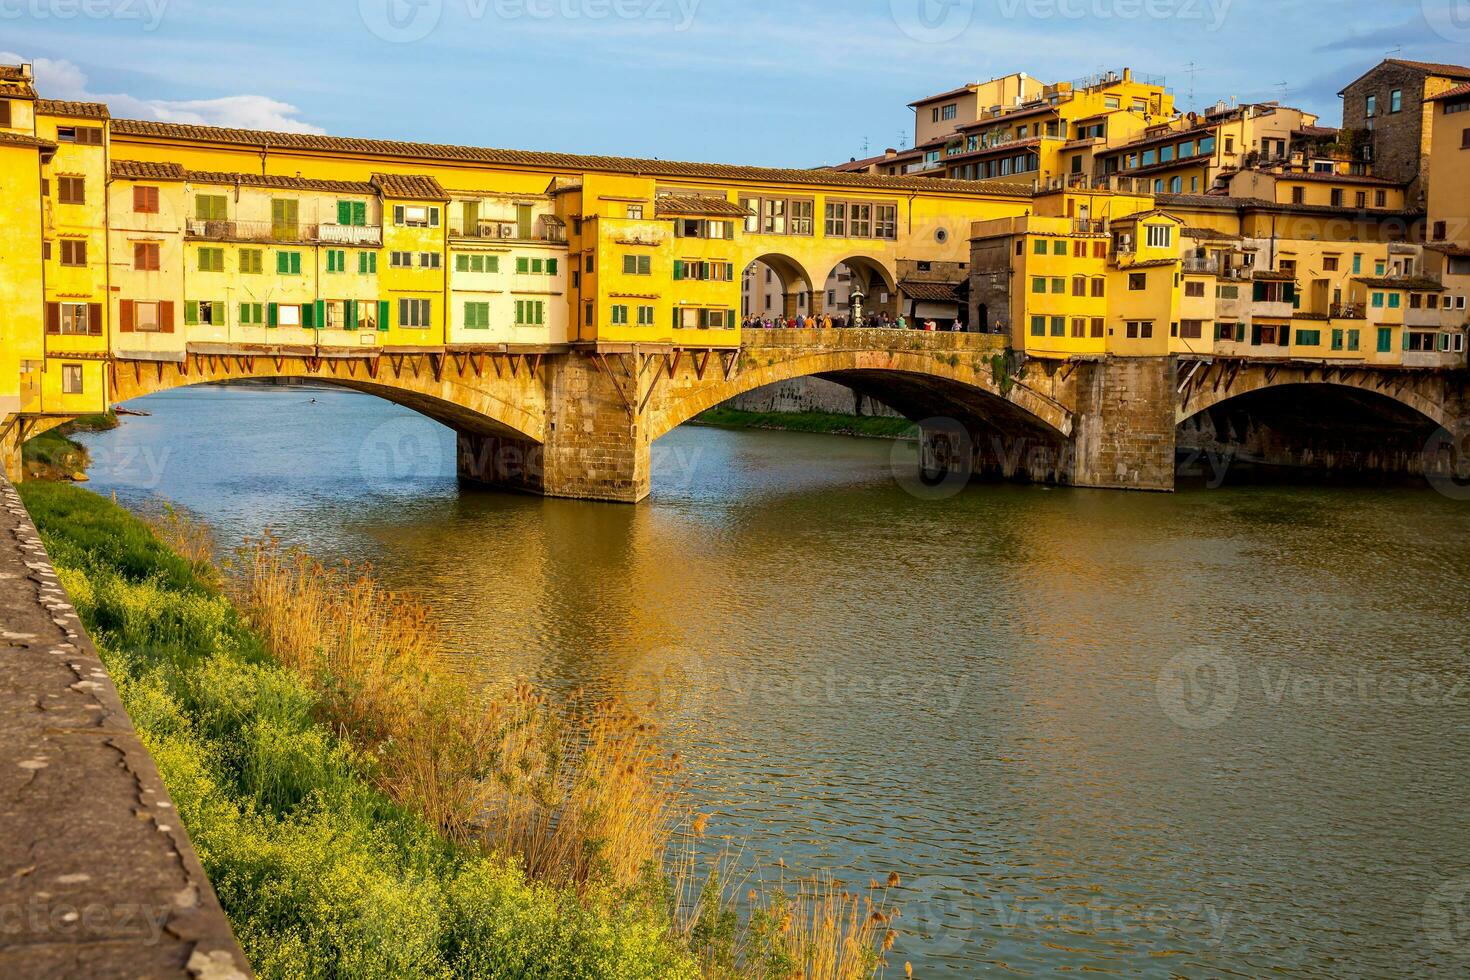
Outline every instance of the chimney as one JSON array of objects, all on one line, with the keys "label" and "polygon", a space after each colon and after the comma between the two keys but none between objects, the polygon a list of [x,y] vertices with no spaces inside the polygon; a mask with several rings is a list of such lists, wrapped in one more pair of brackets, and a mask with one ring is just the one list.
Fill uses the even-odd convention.
[{"label": "chimney", "polygon": [[1123,82],[1131,82],[1133,78],[1132,68],[1125,67],[1123,70]]}]

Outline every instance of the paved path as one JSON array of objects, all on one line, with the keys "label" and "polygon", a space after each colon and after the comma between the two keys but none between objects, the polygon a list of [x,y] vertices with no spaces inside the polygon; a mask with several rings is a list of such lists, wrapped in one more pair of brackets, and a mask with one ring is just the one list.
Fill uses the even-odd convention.
[{"label": "paved path", "polygon": [[191,977],[200,980],[242,980],[252,975],[156,770],[123,709],[114,686],[61,587],[32,524],[13,487],[0,476],[0,978],[90,978]]}]

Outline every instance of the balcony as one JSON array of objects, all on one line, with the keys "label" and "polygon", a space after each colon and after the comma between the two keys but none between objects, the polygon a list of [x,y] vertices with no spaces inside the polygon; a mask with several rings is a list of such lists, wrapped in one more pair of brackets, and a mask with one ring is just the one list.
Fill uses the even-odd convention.
[{"label": "balcony", "polygon": [[186,220],[186,235],[190,238],[221,241],[310,243],[316,240],[318,226],[313,224],[287,223],[267,221],[205,220],[191,218]]},{"label": "balcony", "polygon": [[1190,256],[1183,257],[1181,270],[1185,273],[1214,275],[1219,276],[1223,274],[1224,264],[1215,256]]},{"label": "balcony", "polygon": [[539,221],[529,229],[523,229],[517,221],[483,220],[473,225],[453,225],[450,229],[450,237],[475,240],[518,241],[532,241],[562,244],[566,242],[565,226],[559,222]]},{"label": "balcony", "polygon": [[381,225],[353,225],[323,224],[318,227],[317,241],[323,244],[365,247],[374,247],[381,246],[383,241],[383,230]]},{"label": "balcony", "polygon": [[1337,303],[1329,306],[1329,316],[1333,319],[1351,319],[1355,320],[1366,319],[1366,308],[1361,304],[1347,304]]}]

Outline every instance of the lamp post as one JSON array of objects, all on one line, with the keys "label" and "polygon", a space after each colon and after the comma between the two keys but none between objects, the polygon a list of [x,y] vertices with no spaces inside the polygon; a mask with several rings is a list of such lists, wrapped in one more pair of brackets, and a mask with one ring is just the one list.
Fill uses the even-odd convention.
[{"label": "lamp post", "polygon": [[849,327],[859,327],[863,325],[863,305],[866,295],[860,286],[855,286],[850,295],[850,318]]}]

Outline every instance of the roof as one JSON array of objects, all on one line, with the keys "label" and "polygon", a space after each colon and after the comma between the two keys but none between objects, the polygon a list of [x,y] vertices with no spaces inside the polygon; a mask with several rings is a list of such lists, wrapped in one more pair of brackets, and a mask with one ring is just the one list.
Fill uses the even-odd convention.
[{"label": "roof", "polygon": [[1465,96],[1470,96],[1470,82],[1453,87],[1428,98],[1426,101],[1438,101]]},{"label": "roof", "polygon": [[657,216],[696,215],[725,217],[745,217],[754,213],[750,209],[721,198],[675,195],[661,195],[655,199],[655,212]]},{"label": "roof", "polygon": [[[1184,130],[1173,130],[1142,138],[1100,151],[1098,156],[1109,156],[1139,148],[1157,144],[1164,144],[1179,140],[1197,139],[1201,136],[1219,132],[1219,122],[1201,124]],[[1192,158],[1184,158],[1183,160],[1170,162],[1171,164],[1191,162]],[[1208,162],[1209,157],[1202,157],[1200,162]]]},{"label": "roof", "polygon": [[4,132],[0,130],[0,144],[18,145],[53,150],[57,148],[57,143],[27,134]]},{"label": "roof", "polygon": [[0,65],[0,93],[8,98],[35,99],[36,95],[31,78],[23,71],[23,66],[7,65]]},{"label": "roof", "polygon": [[448,201],[450,196],[434,177],[425,175],[375,174],[371,178],[371,185],[379,191],[383,197],[403,200]]},{"label": "roof", "polygon": [[[974,183],[913,176],[859,174],[827,170],[784,169],[544,152],[272,132],[119,118],[110,128],[114,141],[136,138],[223,143],[259,148],[425,159],[558,170],[611,172],[652,176],[763,181],[848,187],[856,189],[926,190],[937,193],[975,193]],[[1007,196],[1030,196],[1029,188],[1023,191],[994,191]]]},{"label": "roof", "polygon": [[1341,132],[1337,127],[1309,126],[1304,125],[1293,131],[1293,134],[1309,138],[1324,138],[1335,137]]},{"label": "roof", "polygon": [[970,83],[951,90],[917,100],[908,104],[908,108],[926,104],[930,102],[957,97],[971,92],[983,83]]},{"label": "roof", "polygon": [[1270,173],[1280,181],[1300,181],[1328,183],[1366,184],[1387,187],[1403,188],[1406,184],[1384,178],[1368,175],[1306,172],[1298,173],[1276,173],[1269,171],[1261,171],[1265,173]]},{"label": "roof", "polygon": [[111,118],[106,104],[100,103],[38,99],[35,108],[37,113],[42,114],[80,118],[103,119]]},{"label": "roof", "polygon": [[1441,76],[1459,80],[1470,80],[1470,67],[1441,63],[1425,62],[1394,58],[1386,59],[1360,75],[1337,93],[1342,96],[1348,89],[1384,65],[1394,65],[1418,71],[1425,74]]},{"label": "roof", "polygon": [[1426,250],[1433,251],[1453,257],[1470,257],[1470,247],[1447,243],[1431,243],[1424,246]]},{"label": "roof", "polygon": [[1296,282],[1296,275],[1293,273],[1276,270],[1257,270],[1252,273],[1252,281],[1271,282]]},{"label": "roof", "polygon": [[180,164],[145,161],[121,160],[114,159],[111,165],[111,174],[114,179],[153,180],[166,180],[181,181],[186,179],[186,172]]},{"label": "roof", "polygon": [[1354,281],[1358,282],[1373,288],[1426,291],[1443,291],[1445,287],[1439,281],[1426,277],[1353,277]]},{"label": "roof", "polygon": [[1219,241],[1241,241],[1242,236],[1213,229],[1187,226],[1180,231],[1183,236],[1198,240]]},{"label": "roof", "polygon": [[111,174],[116,179],[159,181],[186,181],[197,184],[241,185],[293,190],[318,191],[376,196],[379,190],[374,184],[363,182],[227,172],[188,171],[179,164],[145,161],[113,160]]},{"label": "roof", "polygon": [[901,280],[898,284],[899,289],[909,298],[923,301],[940,302],[954,302],[958,300],[957,289],[959,284],[946,282],[919,280]]},{"label": "roof", "polygon": [[1351,216],[1356,218],[1378,220],[1384,219],[1417,220],[1423,217],[1423,212],[1418,211],[1379,209],[1363,209],[1325,205],[1296,204],[1278,203],[1258,198],[1247,198],[1224,195],[1186,195],[1154,194],[1155,202],[1162,206],[1181,208],[1205,208],[1241,212],[1262,210],[1286,214],[1302,214],[1340,216]]},{"label": "roof", "polygon": [[1177,265],[1181,259],[1176,258],[1158,259],[1134,262],[1125,266],[1120,266],[1119,271],[1128,272],[1137,269],[1146,269],[1166,266]]},{"label": "roof", "polygon": [[1059,113],[1059,107],[1047,101],[1036,105],[1020,107],[1008,112],[1004,112],[997,116],[988,116],[967,124],[958,127],[960,131],[965,131],[984,128],[990,125],[1003,125],[1014,119],[1035,115],[1047,112]]}]

